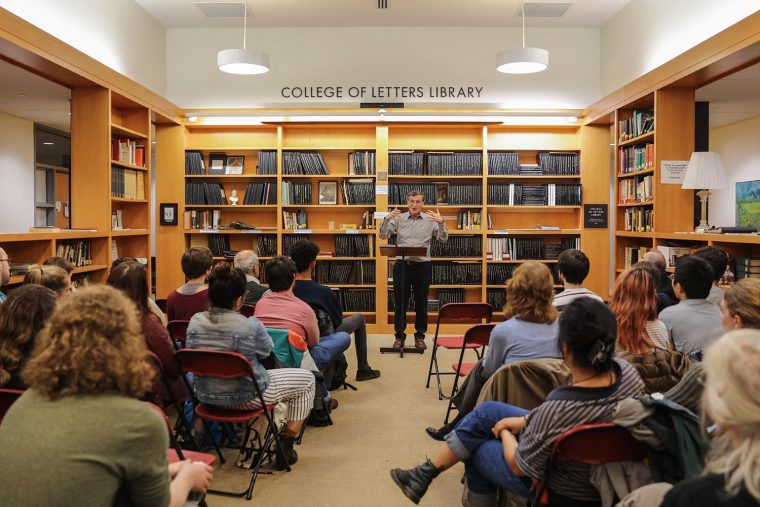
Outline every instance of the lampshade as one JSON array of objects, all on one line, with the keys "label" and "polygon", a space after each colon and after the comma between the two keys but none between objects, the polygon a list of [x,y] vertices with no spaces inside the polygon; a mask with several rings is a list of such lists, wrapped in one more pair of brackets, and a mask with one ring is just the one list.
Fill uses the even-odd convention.
[{"label": "lampshade", "polygon": [[719,152],[694,152],[691,156],[682,185],[682,189],[718,189],[728,187],[721,158]]},{"label": "lampshade", "polygon": [[541,48],[523,47],[505,50],[498,53],[496,59],[497,71],[504,73],[517,74],[523,74],[539,72],[545,70],[548,65],[549,55],[547,50]]},{"label": "lampshade", "polygon": [[223,50],[218,52],[217,61],[219,70],[227,73],[251,75],[254,74],[263,74],[269,71],[269,55],[265,52],[249,49],[236,48]]}]

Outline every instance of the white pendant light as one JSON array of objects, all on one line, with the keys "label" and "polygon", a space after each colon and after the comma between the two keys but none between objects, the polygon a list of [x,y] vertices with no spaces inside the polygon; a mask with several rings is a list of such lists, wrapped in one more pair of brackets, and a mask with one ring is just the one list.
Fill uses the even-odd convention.
[{"label": "white pendant light", "polygon": [[236,48],[219,51],[217,57],[217,64],[220,71],[233,74],[250,75],[268,73],[270,60],[268,53],[251,49],[247,49],[246,45],[247,27],[247,17],[248,12],[246,3],[244,1],[243,6],[243,16],[244,20],[243,35],[243,49]]},{"label": "white pendant light", "polygon": [[540,72],[548,68],[549,54],[547,50],[541,48],[525,47],[525,26],[524,1],[521,1],[522,35],[522,47],[505,50],[497,53],[496,60],[496,70],[503,73],[514,74],[523,74]]}]

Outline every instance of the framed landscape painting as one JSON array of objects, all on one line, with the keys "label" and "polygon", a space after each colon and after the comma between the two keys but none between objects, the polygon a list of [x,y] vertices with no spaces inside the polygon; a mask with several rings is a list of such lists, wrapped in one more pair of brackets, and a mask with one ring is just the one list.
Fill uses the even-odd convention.
[{"label": "framed landscape painting", "polygon": [[736,226],[753,226],[760,230],[760,180],[741,182],[736,182]]}]

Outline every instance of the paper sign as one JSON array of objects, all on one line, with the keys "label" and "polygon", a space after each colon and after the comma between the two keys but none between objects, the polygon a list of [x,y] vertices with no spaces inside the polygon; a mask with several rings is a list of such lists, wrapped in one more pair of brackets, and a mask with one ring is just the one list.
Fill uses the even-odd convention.
[{"label": "paper sign", "polygon": [[388,195],[389,189],[388,191],[389,187],[388,185],[376,185],[376,195]]},{"label": "paper sign", "polygon": [[689,161],[687,160],[663,160],[661,163],[661,184],[677,184],[679,185],[683,183],[684,178]]},{"label": "paper sign", "polygon": [[374,214],[374,218],[378,220],[381,220],[384,219],[388,214],[389,216],[389,212],[385,211],[381,211],[379,212],[375,212]]},{"label": "paper sign", "polygon": [[359,231],[355,229],[347,229],[346,231],[345,229],[345,234],[359,234]]},{"label": "paper sign", "polygon": [[246,234],[260,234],[261,232],[260,230],[256,229],[243,229],[242,228],[241,233]]},{"label": "paper sign", "polygon": [[215,229],[200,229],[200,233],[217,233],[219,232]]},{"label": "paper sign", "polygon": [[494,230],[493,233],[493,235],[509,235],[509,230]]},{"label": "paper sign", "polygon": [[313,230],[309,229],[295,229],[293,232],[296,234],[311,234]]}]

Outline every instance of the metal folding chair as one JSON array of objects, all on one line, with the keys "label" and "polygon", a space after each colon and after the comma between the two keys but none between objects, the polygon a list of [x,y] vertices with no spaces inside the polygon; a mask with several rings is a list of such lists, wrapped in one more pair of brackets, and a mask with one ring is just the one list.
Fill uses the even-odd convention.
[{"label": "metal folding chair", "polygon": [[[454,375],[454,372],[441,372],[439,367],[437,353],[439,348],[450,349],[461,349],[464,344],[464,335],[449,335],[443,336],[439,335],[441,324],[471,324],[490,323],[492,318],[493,310],[489,304],[483,303],[448,303],[441,307],[438,314],[432,352],[427,378],[426,388],[430,387],[431,376],[435,375],[437,382],[439,401],[448,397],[442,392],[441,375]],[[466,348],[474,350],[478,358],[482,357],[478,345],[471,343]]]},{"label": "metal folding chair", "polygon": [[478,324],[467,330],[464,336],[459,359],[457,363],[452,364],[453,373],[456,375],[449,400],[444,424],[448,424],[450,413],[453,407],[453,397],[456,393],[458,389],[458,381],[460,377],[466,377],[473,369],[477,363],[463,363],[465,350],[469,348],[484,348],[489,344],[491,333],[496,324],[490,323],[487,324]]},{"label": "metal folding chair", "polygon": [[167,323],[167,330],[172,342],[177,350],[185,347],[187,330],[189,322],[189,320],[174,320]]},{"label": "metal folding chair", "polygon": [[239,308],[239,313],[247,318],[253,316],[254,314],[255,309],[255,305],[248,304],[244,304]]}]

